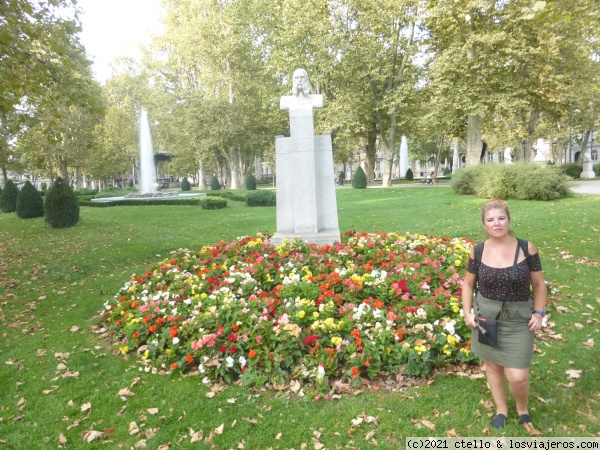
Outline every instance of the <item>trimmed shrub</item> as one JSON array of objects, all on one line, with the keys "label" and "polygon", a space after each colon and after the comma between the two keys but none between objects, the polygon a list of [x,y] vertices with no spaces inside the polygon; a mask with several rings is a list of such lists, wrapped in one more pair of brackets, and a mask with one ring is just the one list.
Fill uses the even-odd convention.
[{"label": "trimmed shrub", "polygon": [[580,163],[568,163],[566,167],[566,174],[571,177],[574,178],[579,178],[583,169],[583,165]]},{"label": "trimmed shrub", "polygon": [[366,175],[364,171],[360,165],[359,165],[356,171],[355,172],[352,182],[352,187],[356,189],[363,189],[367,188],[367,180]]},{"label": "trimmed shrub", "polygon": [[414,175],[412,170],[410,169],[412,168],[408,168],[406,173],[405,175],[405,179],[408,181],[412,181],[414,179]]},{"label": "trimmed shrub", "polygon": [[187,178],[188,177],[184,177],[181,183],[181,191],[189,191],[191,190],[191,186]]},{"label": "trimmed shrub", "polygon": [[23,187],[18,193],[16,205],[16,213],[18,217],[23,219],[41,217],[44,215],[44,205],[43,198],[30,181],[26,181]]},{"label": "trimmed shrub", "polygon": [[593,166],[593,170],[597,178],[598,177],[600,176],[600,164],[594,164]]},{"label": "trimmed shrub", "polygon": [[572,192],[567,185],[568,178],[563,175],[560,167],[550,166],[545,166],[534,164],[516,164],[518,170],[515,179],[516,188],[515,193],[516,198],[524,200],[543,200],[541,201],[553,200],[570,196]]},{"label": "trimmed shrub", "polygon": [[450,168],[449,167],[445,167],[443,171],[443,175],[445,176],[449,176],[452,172]]},{"label": "trimmed shrub", "polygon": [[219,190],[221,189],[221,185],[217,177],[215,176],[213,176],[211,180],[211,190]]},{"label": "trimmed shrub", "polygon": [[452,177],[452,188],[458,193],[464,195],[475,195],[480,198],[494,198],[508,199],[513,198],[525,200],[552,200],[569,196],[571,192],[567,185],[568,178],[561,173],[560,169],[553,166],[543,165],[532,163],[516,163],[512,164],[489,164],[472,166],[460,170]]},{"label": "trimmed shrub", "polygon": [[345,171],[340,171],[339,173],[339,177],[343,184],[344,180],[345,182],[346,176]]},{"label": "trimmed shrub", "polygon": [[234,201],[240,201],[245,202],[246,200],[246,196],[244,195],[239,195],[232,192],[229,192],[225,191],[223,192],[211,194],[212,196],[225,198]]},{"label": "trimmed shrub", "polygon": [[202,208],[203,209],[209,210],[220,209],[227,207],[227,201],[221,197],[213,196],[208,196],[199,200]]},{"label": "trimmed shrub", "polygon": [[150,200],[138,199],[126,199],[100,202],[82,199],[79,199],[80,206],[91,207],[129,206],[156,206],[160,205],[193,206],[201,205],[202,200],[198,199],[154,199]]},{"label": "trimmed shrub", "polygon": [[16,211],[16,207],[17,199],[19,191],[17,187],[12,180],[8,180],[5,185],[5,186],[0,195],[0,209],[5,213],[11,213]]},{"label": "trimmed shrub", "polygon": [[246,193],[246,204],[249,206],[276,206],[276,192],[272,190],[258,190]]},{"label": "trimmed shrub", "polygon": [[53,228],[62,228],[74,226],[79,222],[80,216],[80,205],[74,192],[61,177],[57,177],[53,186],[46,195],[45,213],[46,217],[46,222]]},{"label": "trimmed shrub", "polygon": [[248,190],[256,190],[256,180],[252,172],[249,171],[246,176],[246,183],[245,183],[247,191]]}]

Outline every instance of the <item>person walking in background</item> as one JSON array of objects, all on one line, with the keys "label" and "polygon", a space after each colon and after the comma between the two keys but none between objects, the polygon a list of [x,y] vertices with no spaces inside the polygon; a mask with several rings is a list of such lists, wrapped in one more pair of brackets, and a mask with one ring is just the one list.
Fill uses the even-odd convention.
[{"label": "person walking in background", "polygon": [[[462,294],[463,313],[466,325],[473,328],[471,350],[484,361],[487,381],[496,407],[496,413],[492,420],[492,426],[498,429],[504,427],[508,416],[508,409],[505,376],[515,402],[520,424],[532,423],[528,408],[528,402],[530,387],[529,372],[533,351],[535,331],[542,328],[547,298],[547,292],[539,255],[533,243],[514,238],[510,226],[510,213],[507,205],[503,200],[492,199],[482,207],[482,222],[489,239],[478,245],[470,255],[466,274],[463,281]],[[480,342],[479,335],[485,330],[479,322],[477,311],[485,322],[486,317],[495,317],[499,314],[497,332],[497,348]],[[476,283],[478,287],[474,305],[474,295]],[[530,285],[533,289],[533,301],[531,297]]]}]

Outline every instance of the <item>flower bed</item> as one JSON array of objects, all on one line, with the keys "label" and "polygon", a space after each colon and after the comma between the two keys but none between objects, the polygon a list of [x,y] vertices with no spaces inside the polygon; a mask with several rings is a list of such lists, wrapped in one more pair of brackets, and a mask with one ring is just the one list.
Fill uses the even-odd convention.
[{"label": "flower bed", "polygon": [[334,377],[360,384],[360,377],[374,377],[383,372],[392,373],[400,370],[409,375],[428,375],[434,367],[475,360],[470,352],[469,331],[461,317],[460,293],[462,276],[472,244],[467,240],[392,233],[375,234],[347,232],[339,244],[320,248],[300,241],[286,242],[275,248],[264,234],[206,247],[197,252],[182,250],[173,253],[171,258],[139,275],[134,274],[113,299],[105,304],[103,319],[115,336],[123,341],[122,353],[137,352],[144,370],[156,372],[198,372],[205,383],[221,380],[231,383],[241,378],[242,383],[260,386],[267,384],[281,385],[295,379],[324,392]]}]

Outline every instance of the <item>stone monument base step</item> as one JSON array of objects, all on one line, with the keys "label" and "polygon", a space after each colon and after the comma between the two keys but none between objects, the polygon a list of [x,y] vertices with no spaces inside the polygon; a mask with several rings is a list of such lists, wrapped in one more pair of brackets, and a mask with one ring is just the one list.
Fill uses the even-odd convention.
[{"label": "stone monument base step", "polygon": [[341,237],[339,229],[331,229],[329,230],[323,230],[316,233],[304,233],[300,234],[292,233],[276,233],[270,240],[271,243],[276,246],[281,244],[284,239],[290,241],[298,238],[309,243],[314,243],[320,246],[327,245],[327,244],[331,245],[341,240]]}]

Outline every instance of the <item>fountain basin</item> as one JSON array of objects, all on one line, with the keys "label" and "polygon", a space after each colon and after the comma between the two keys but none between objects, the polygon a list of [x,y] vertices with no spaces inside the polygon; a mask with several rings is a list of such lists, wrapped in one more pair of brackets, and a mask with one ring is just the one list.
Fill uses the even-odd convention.
[{"label": "fountain basin", "polygon": [[205,197],[208,195],[205,193],[179,193],[175,192],[171,193],[167,192],[161,192],[157,193],[137,194],[130,194],[126,196],[120,196],[100,198],[90,200],[93,202],[108,202],[122,200],[148,200],[146,201],[169,199],[181,199],[188,198]]}]

